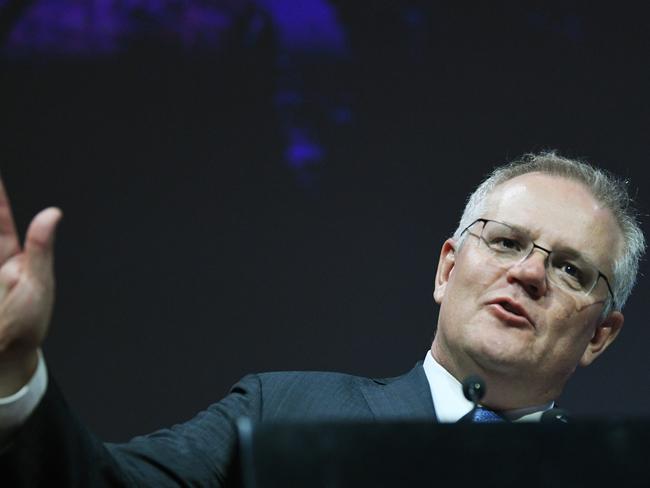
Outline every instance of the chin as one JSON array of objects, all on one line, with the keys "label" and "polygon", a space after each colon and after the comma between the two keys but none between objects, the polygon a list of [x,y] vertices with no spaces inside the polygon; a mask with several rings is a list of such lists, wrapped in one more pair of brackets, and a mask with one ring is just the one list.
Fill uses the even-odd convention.
[{"label": "chin", "polygon": [[526,370],[528,364],[530,364],[528,357],[530,350],[530,342],[521,337],[516,337],[520,334],[497,334],[493,332],[483,337],[475,337],[468,353],[478,365],[487,371],[497,371],[501,373],[514,372],[521,374],[522,370]]}]

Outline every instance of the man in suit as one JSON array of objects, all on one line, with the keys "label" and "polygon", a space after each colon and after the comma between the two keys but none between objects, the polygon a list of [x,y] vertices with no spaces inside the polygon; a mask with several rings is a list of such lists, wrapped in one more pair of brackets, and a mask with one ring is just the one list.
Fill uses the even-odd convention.
[{"label": "man in suit", "polygon": [[473,409],[461,393],[460,382],[471,373],[483,377],[489,387],[476,420],[536,421],[553,403],[578,365],[589,366],[614,341],[624,324],[621,310],[633,286],[645,240],[629,206],[630,201],[624,183],[591,166],[544,152],[496,169],[471,195],[454,235],[443,243],[435,279],[434,299],[440,306],[436,336],[423,362],[401,377],[378,380],[331,373],[270,373],[248,376],[235,385],[229,395],[190,421],[119,445],[104,445],[74,419],[53,382],[48,377],[39,347],[47,331],[53,301],[52,242],[61,211],[51,208],[36,215],[28,230],[24,249],[19,246],[4,190],[0,190],[0,432],[3,436],[2,470],[16,484],[33,484],[44,481],[75,485],[237,485],[235,419],[244,416],[260,421],[344,419],[373,420],[415,419],[456,423]]}]

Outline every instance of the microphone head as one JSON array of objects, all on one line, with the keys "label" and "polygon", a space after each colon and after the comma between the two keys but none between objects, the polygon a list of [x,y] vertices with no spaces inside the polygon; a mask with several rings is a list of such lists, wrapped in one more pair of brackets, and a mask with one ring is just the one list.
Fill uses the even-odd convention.
[{"label": "microphone head", "polygon": [[568,414],[565,410],[558,408],[553,408],[546,411],[542,414],[540,422],[543,423],[561,423],[566,424],[570,422],[570,418]]},{"label": "microphone head", "polygon": [[466,399],[476,404],[484,397],[486,391],[486,387],[485,382],[482,378],[476,375],[470,375],[463,380],[462,385],[463,393]]}]

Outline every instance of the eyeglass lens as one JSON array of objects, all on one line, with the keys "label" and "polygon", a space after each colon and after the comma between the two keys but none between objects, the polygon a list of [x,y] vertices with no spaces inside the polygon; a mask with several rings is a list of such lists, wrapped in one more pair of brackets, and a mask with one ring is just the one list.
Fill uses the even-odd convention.
[{"label": "eyeglass lens", "polygon": [[[495,221],[485,221],[482,228],[480,238],[492,253],[496,259],[507,265],[516,264],[528,258],[536,247],[548,254],[548,250],[535,245],[529,235],[517,229]],[[583,259],[572,253],[557,251],[552,251],[546,260],[547,277],[556,284],[570,291],[576,291],[588,294],[592,291],[598,281],[599,275],[598,270]]]}]

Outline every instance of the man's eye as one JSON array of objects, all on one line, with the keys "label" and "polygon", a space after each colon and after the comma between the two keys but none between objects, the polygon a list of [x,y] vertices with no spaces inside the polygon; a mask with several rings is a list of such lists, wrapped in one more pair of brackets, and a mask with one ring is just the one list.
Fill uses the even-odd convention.
[{"label": "man's eye", "polygon": [[505,238],[497,238],[494,242],[496,246],[502,249],[507,250],[520,250],[521,248],[519,242],[513,239]]},{"label": "man's eye", "polygon": [[582,277],[582,273],[580,269],[576,266],[570,263],[563,263],[560,268],[565,274],[579,281]]}]

